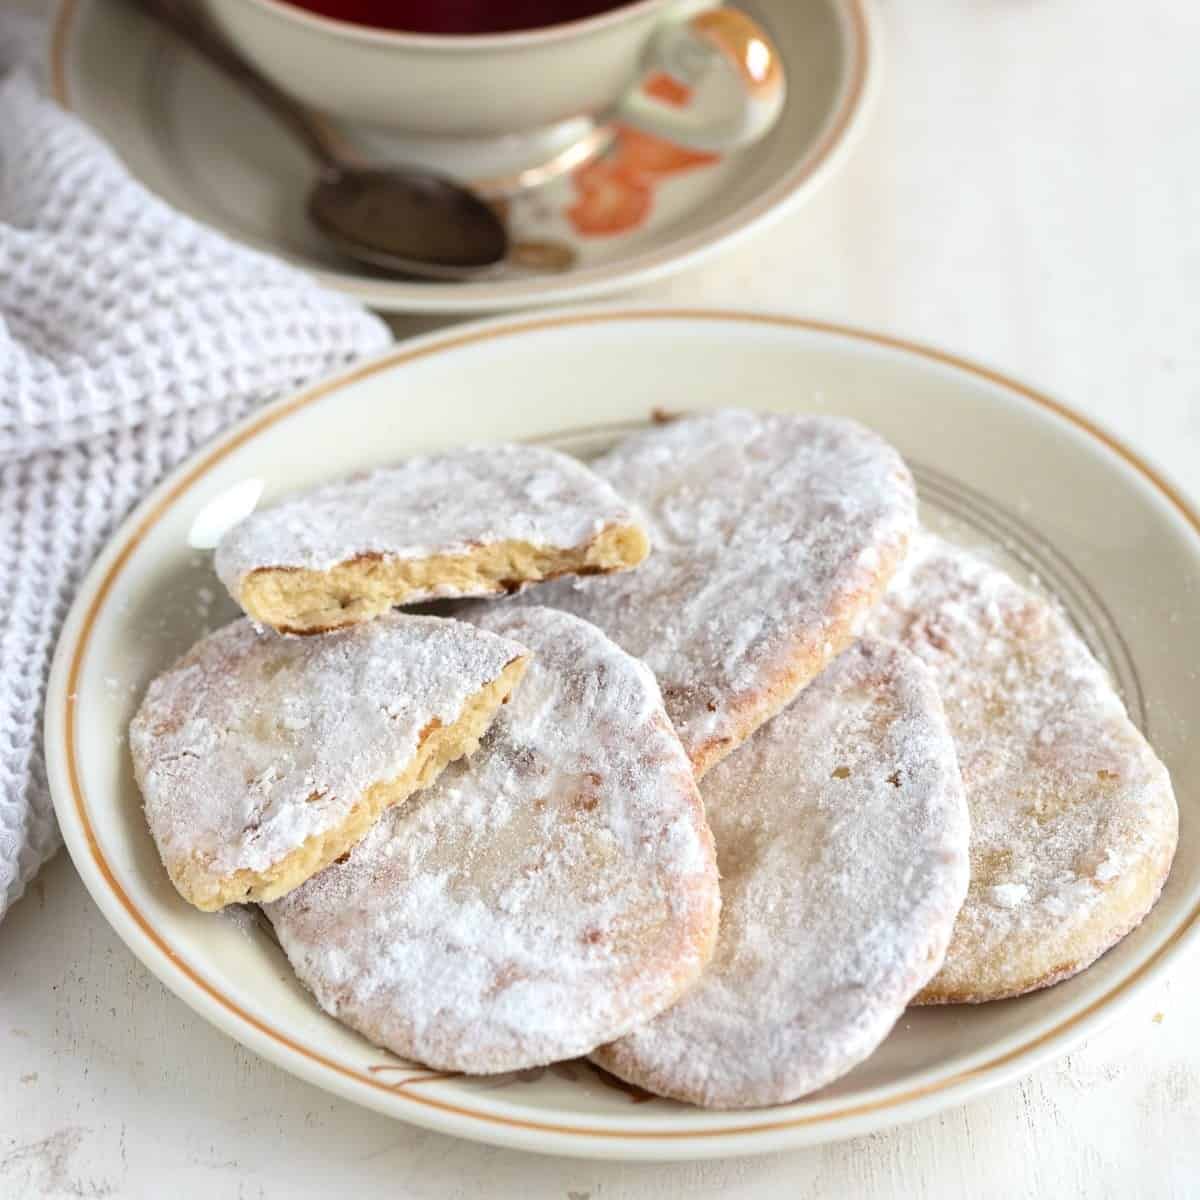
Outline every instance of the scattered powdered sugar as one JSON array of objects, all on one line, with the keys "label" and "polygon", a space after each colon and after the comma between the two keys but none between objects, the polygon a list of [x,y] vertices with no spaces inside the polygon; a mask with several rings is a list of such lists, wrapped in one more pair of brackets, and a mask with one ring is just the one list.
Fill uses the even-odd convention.
[{"label": "scattered powdered sugar", "polygon": [[930,998],[981,998],[1018,993],[1084,967],[1141,918],[1157,896],[1174,850],[1178,819],[1168,773],[1131,722],[1104,671],[1055,607],[989,564],[930,534],[922,534],[872,623],[873,632],[907,645],[933,669],[957,746],[972,817],[972,884],[943,971],[928,991]]},{"label": "scattered powdered sugar", "polygon": [[407,559],[447,554],[464,554],[483,546],[516,539],[539,547],[572,548],[586,545],[606,528],[633,523],[629,508],[611,487],[574,458],[544,447],[514,444],[468,447],[440,455],[411,458],[399,464],[305,492],[247,516],[221,539],[214,559],[218,575],[236,598],[245,575],[260,568],[302,568],[321,571],[368,554]]},{"label": "scattered powdered sugar", "polygon": [[1015,883],[1006,883],[992,886],[988,892],[989,898],[993,904],[1004,909],[1013,909],[1026,902],[1029,896],[1029,889],[1025,884]]},{"label": "scattered powdered sugar", "polygon": [[231,904],[220,911],[220,918],[237,931],[242,938],[258,943],[263,933],[263,921],[257,908],[253,905]]},{"label": "scattered powdered sugar", "polygon": [[527,602],[561,607],[596,623],[628,651],[643,659],[658,676],[668,711],[698,771],[715,762],[844,647],[903,554],[917,523],[913,480],[899,455],[876,435],[851,421],[731,410],[676,420],[636,434],[590,465],[641,509],[653,550],[641,567],[620,576],[560,581],[530,589]]},{"label": "scattered powdered sugar", "polygon": [[472,606],[469,618],[533,648],[530,668],[473,757],[451,765],[434,785],[383,817],[350,855],[265,909],[295,970],[325,1009],[377,1043],[435,1068],[489,1073],[540,1065],[583,1053],[656,1014],[693,981],[709,957],[720,902],[712,844],[687,758],[668,721],[652,675],[590,625],[557,611],[507,606]]},{"label": "scattered powdered sugar", "polygon": [[965,798],[949,731],[930,674],[911,654],[884,642],[864,640],[845,652],[792,703],[703,779],[702,792],[722,875],[722,929],[714,959],[695,987],[667,1012],[592,1056],[604,1067],[649,1090],[708,1106],[741,1107],[784,1102],[828,1084],[871,1053],[940,963],[967,886],[969,830]]},{"label": "scattered powdered sugar", "polygon": [[1121,857],[1111,849],[1107,849],[1103,858],[1095,868],[1095,878],[1102,883],[1106,883],[1118,877],[1121,871]]},{"label": "scattered powdered sugar", "polygon": [[165,862],[195,861],[217,880],[243,869],[262,871],[274,865],[310,837],[338,827],[371,785],[398,777],[414,758],[423,730],[435,719],[448,726],[459,718],[467,702],[525,650],[519,644],[458,621],[389,613],[380,620],[318,638],[293,639],[256,631],[247,619],[238,620],[209,636],[151,684],[130,728],[130,744],[150,828]]}]

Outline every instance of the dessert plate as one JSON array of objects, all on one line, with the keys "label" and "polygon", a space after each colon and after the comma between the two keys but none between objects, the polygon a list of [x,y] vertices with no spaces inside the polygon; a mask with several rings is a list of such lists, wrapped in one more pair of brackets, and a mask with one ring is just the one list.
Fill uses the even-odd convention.
[{"label": "dessert plate", "polygon": [[[724,158],[697,154],[624,129],[607,155],[553,185],[525,194],[509,204],[506,216],[514,239],[533,244],[525,259],[567,266],[563,270],[514,265],[495,278],[456,284],[393,279],[342,259],[309,227],[303,201],[316,169],[299,146],[248,98],[133,6],[102,0],[60,0],[50,52],[54,95],[96,129],[138,179],[174,206],[242,242],[291,260],[321,280],[382,311],[462,314],[577,300],[633,287],[690,265],[804,201],[844,157],[877,89],[879,42],[867,0],[750,0],[743,6],[771,30],[785,61],[789,79],[787,103],[775,128],[760,143]],[[661,99],[685,104],[686,95],[665,75],[652,84]],[[347,134],[373,157],[386,161],[390,147],[378,138]]]},{"label": "dessert plate", "polygon": [[[247,1047],[314,1084],[398,1118],[461,1136],[548,1153],[635,1159],[682,1159],[764,1152],[856,1135],[934,1113],[1014,1078],[1096,1032],[1200,936],[1200,744],[1190,730],[1200,706],[1200,607],[1200,517],[1173,486],[1115,438],[1061,404],[994,371],[894,339],[790,318],[697,311],[589,311],[504,319],[418,339],[259,411],[178,468],[118,530],[80,590],[58,647],[47,703],[46,754],[57,813],[74,862],[105,916],[138,957],[188,1004]],[[145,684],[206,630],[234,616],[205,553],[190,549],[189,533],[264,484],[267,498],[412,453],[483,440],[531,439],[587,456],[644,423],[664,404],[697,409],[744,403],[748,397],[764,409],[845,414],[866,422],[894,443],[914,465],[927,523],[987,552],[1056,599],[1112,673],[1131,714],[1172,770],[1180,808],[1179,854],[1161,899],[1144,924],[1084,974],[1047,991],[987,1006],[910,1009],[873,1057],[825,1091],[784,1106],[748,1111],[705,1111],[643,1095],[579,1061],[495,1078],[446,1077],[397,1060],[325,1016],[293,976],[269,933],[249,918],[197,912],[179,898],[166,876],[145,825],[124,738]]]}]

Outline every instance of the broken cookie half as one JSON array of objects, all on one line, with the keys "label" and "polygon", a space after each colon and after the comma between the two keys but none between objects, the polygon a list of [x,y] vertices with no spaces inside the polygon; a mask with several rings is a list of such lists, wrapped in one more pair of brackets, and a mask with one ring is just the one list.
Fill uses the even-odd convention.
[{"label": "broken cookie half", "polygon": [[371,623],[315,639],[284,639],[240,619],[208,636],[150,685],[130,728],[129,742],[147,821],[167,871],[179,892],[199,909],[211,911],[232,903],[267,901],[284,895],[354,847],[384,811],[432,782],[449,762],[471,753],[526,669],[529,654],[518,642],[455,620],[391,613]]},{"label": "broken cookie half", "polygon": [[291,497],[240,522],[218,543],[215,566],[224,584],[250,617],[283,633],[316,634],[371,619],[392,607],[443,598],[476,597],[513,592],[530,583],[570,574],[588,575],[621,571],[637,565],[649,551],[648,536],[613,488],[576,459],[546,448],[526,445],[478,446],[415,459]]}]

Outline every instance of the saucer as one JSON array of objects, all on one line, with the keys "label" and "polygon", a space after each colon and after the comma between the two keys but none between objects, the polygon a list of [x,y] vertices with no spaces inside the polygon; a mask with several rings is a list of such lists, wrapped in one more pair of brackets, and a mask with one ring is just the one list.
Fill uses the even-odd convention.
[{"label": "saucer", "polygon": [[[51,76],[56,98],[97,130],[141,181],[175,207],[244,243],[288,259],[321,281],[381,311],[462,314],[577,300],[628,289],[692,265],[800,203],[831,175],[860,129],[878,78],[879,38],[866,0],[748,0],[742,6],[771,32],[788,67],[788,98],[777,126],[760,143],[725,156],[697,154],[630,129],[620,129],[607,153],[544,188],[522,194],[505,206],[510,233],[530,249],[498,276],[470,283],[450,284],[389,278],[339,257],[308,224],[303,199],[316,169],[303,151],[263,110],[167,32],[129,5],[102,0],[60,0],[52,41]],[[685,105],[690,97],[668,76],[659,76],[648,84],[660,99]],[[384,140],[343,132],[383,160],[396,155]]]}]

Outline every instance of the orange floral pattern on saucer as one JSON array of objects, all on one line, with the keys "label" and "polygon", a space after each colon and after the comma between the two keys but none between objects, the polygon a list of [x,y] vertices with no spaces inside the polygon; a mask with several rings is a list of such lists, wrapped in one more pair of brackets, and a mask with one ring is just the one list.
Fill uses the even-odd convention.
[{"label": "orange floral pattern on saucer", "polygon": [[[585,236],[609,236],[629,232],[642,226],[651,216],[657,182],[670,175],[719,162],[720,155],[690,150],[627,125],[619,125],[615,141],[606,156],[586,165],[572,176],[577,198],[564,212],[576,233]],[[684,107],[690,101],[691,90],[667,74],[657,74],[646,83],[645,92],[664,103]]]},{"label": "orange floral pattern on saucer", "polygon": [[572,177],[578,199],[564,211],[576,233],[586,236],[599,236],[619,234],[640,227],[649,217],[653,204],[653,188],[650,182],[627,171],[620,160],[619,153],[588,164]]}]

